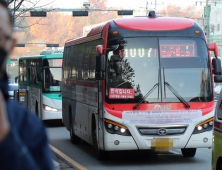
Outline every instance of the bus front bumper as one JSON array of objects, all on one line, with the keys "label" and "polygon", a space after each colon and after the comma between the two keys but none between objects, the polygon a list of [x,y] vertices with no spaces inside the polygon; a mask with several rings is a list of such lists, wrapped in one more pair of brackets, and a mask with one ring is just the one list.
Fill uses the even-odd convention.
[{"label": "bus front bumper", "polygon": [[[109,114],[105,114],[105,118],[113,121],[117,123],[121,124],[125,126],[130,130],[131,136],[125,136],[116,134],[112,134],[108,133],[104,126],[104,136],[105,150],[109,151],[122,150],[147,150],[154,149],[153,146],[153,142],[155,139],[162,140],[162,141],[167,140],[171,141],[172,145],[169,150],[175,149],[190,148],[211,148],[212,146],[212,130],[196,134],[193,134],[195,128],[197,124],[198,123],[184,123],[180,125],[182,126],[186,126],[186,130],[183,134],[171,135],[144,135],[139,132],[138,127],[158,127],[161,125],[157,124],[148,125],[146,124],[137,125],[135,124],[123,124],[121,119],[120,119]],[[163,129],[166,126],[178,125],[179,124],[165,124],[163,125]],[[208,119],[212,116],[209,114],[204,117],[204,119]],[[117,141],[118,145],[115,144]]]},{"label": "bus front bumper", "polygon": [[47,120],[58,119],[62,119],[62,110],[59,109],[58,111],[47,111],[43,109],[42,118],[42,120]]}]

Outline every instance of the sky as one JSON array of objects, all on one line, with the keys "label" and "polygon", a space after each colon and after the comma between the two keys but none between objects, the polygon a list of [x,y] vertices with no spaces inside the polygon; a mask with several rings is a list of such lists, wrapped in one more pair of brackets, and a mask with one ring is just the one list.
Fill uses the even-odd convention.
[{"label": "sky", "polygon": [[[119,7],[123,7],[123,9],[138,9],[141,7],[146,7],[146,1],[148,1],[148,9],[153,9],[156,7],[150,3],[155,4],[155,0],[108,0],[108,2],[107,6],[110,7],[118,8]],[[80,8],[83,6],[83,2],[87,2],[87,0],[54,0],[56,1],[51,4],[52,5],[57,8]],[[174,5],[178,5],[182,7],[188,6],[191,5],[196,5],[196,1],[192,0],[156,0],[156,3],[162,5],[157,5],[157,10],[162,10],[160,9],[164,8],[170,3]],[[42,0],[41,3],[50,2],[53,0]],[[199,3],[197,5],[198,8],[202,8],[203,6],[201,7]],[[164,3],[164,4],[161,3],[165,2]]]}]

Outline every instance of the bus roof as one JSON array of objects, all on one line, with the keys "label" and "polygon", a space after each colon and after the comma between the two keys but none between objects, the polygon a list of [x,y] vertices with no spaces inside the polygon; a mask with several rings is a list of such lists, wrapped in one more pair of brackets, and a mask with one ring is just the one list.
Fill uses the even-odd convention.
[{"label": "bus roof", "polygon": [[25,60],[40,59],[48,59],[61,58],[62,59],[63,58],[63,54],[52,54],[48,55],[45,55],[31,56],[20,57],[19,60]]},{"label": "bus roof", "polygon": [[130,30],[149,31],[164,31],[181,30],[189,28],[193,26],[194,26],[194,21],[190,19],[185,18],[167,17],[134,17],[130,18],[120,18],[112,20],[102,23],[99,25],[91,29],[91,30],[87,35],[86,37],[81,37],[74,39],[70,39],[66,41],[66,43],[65,47],[75,44],[82,43],[88,41],[92,39],[100,38],[102,33],[106,26],[110,24],[112,22],[114,22],[116,26],[126,29]]},{"label": "bus roof", "polygon": [[190,19],[184,18],[165,17],[155,17],[157,18],[151,17],[135,17],[131,18],[125,18],[115,19],[113,20],[115,24],[119,27],[121,27],[127,29],[133,30],[152,31],[164,31],[179,30],[188,28],[193,26],[194,25],[194,21]]}]

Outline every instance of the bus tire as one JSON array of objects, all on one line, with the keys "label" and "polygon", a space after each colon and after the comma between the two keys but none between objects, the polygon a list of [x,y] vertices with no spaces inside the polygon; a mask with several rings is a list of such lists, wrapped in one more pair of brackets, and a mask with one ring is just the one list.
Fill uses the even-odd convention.
[{"label": "bus tire", "polygon": [[196,153],[196,148],[183,148],[185,149],[181,149],[182,153],[184,157],[194,157]]},{"label": "bus tire", "polygon": [[98,144],[96,134],[96,128],[93,133],[93,145],[96,156],[98,160],[107,160],[109,157],[109,152],[101,150],[98,148]]},{"label": "bus tire", "polygon": [[222,170],[222,162],[221,162],[222,160],[221,156],[217,161],[217,163],[216,170]]},{"label": "bus tire", "polygon": [[70,130],[70,137],[72,144],[80,144],[81,142],[81,138],[80,138],[74,134],[73,127],[73,122],[71,118],[73,117],[70,117],[70,122],[71,120],[70,125],[71,125]]}]

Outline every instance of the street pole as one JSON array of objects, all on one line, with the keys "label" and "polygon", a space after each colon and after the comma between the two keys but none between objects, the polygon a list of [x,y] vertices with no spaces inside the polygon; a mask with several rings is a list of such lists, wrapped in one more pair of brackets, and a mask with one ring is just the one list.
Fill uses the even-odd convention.
[{"label": "street pole", "polygon": [[148,4],[147,0],[146,1],[146,16],[148,16]]},{"label": "street pole", "polygon": [[155,13],[156,11],[156,0],[155,1]]},{"label": "street pole", "polygon": [[206,0],[206,12],[207,26],[207,31],[206,29],[207,36],[207,40],[209,40],[209,24],[208,11],[208,0]]}]

